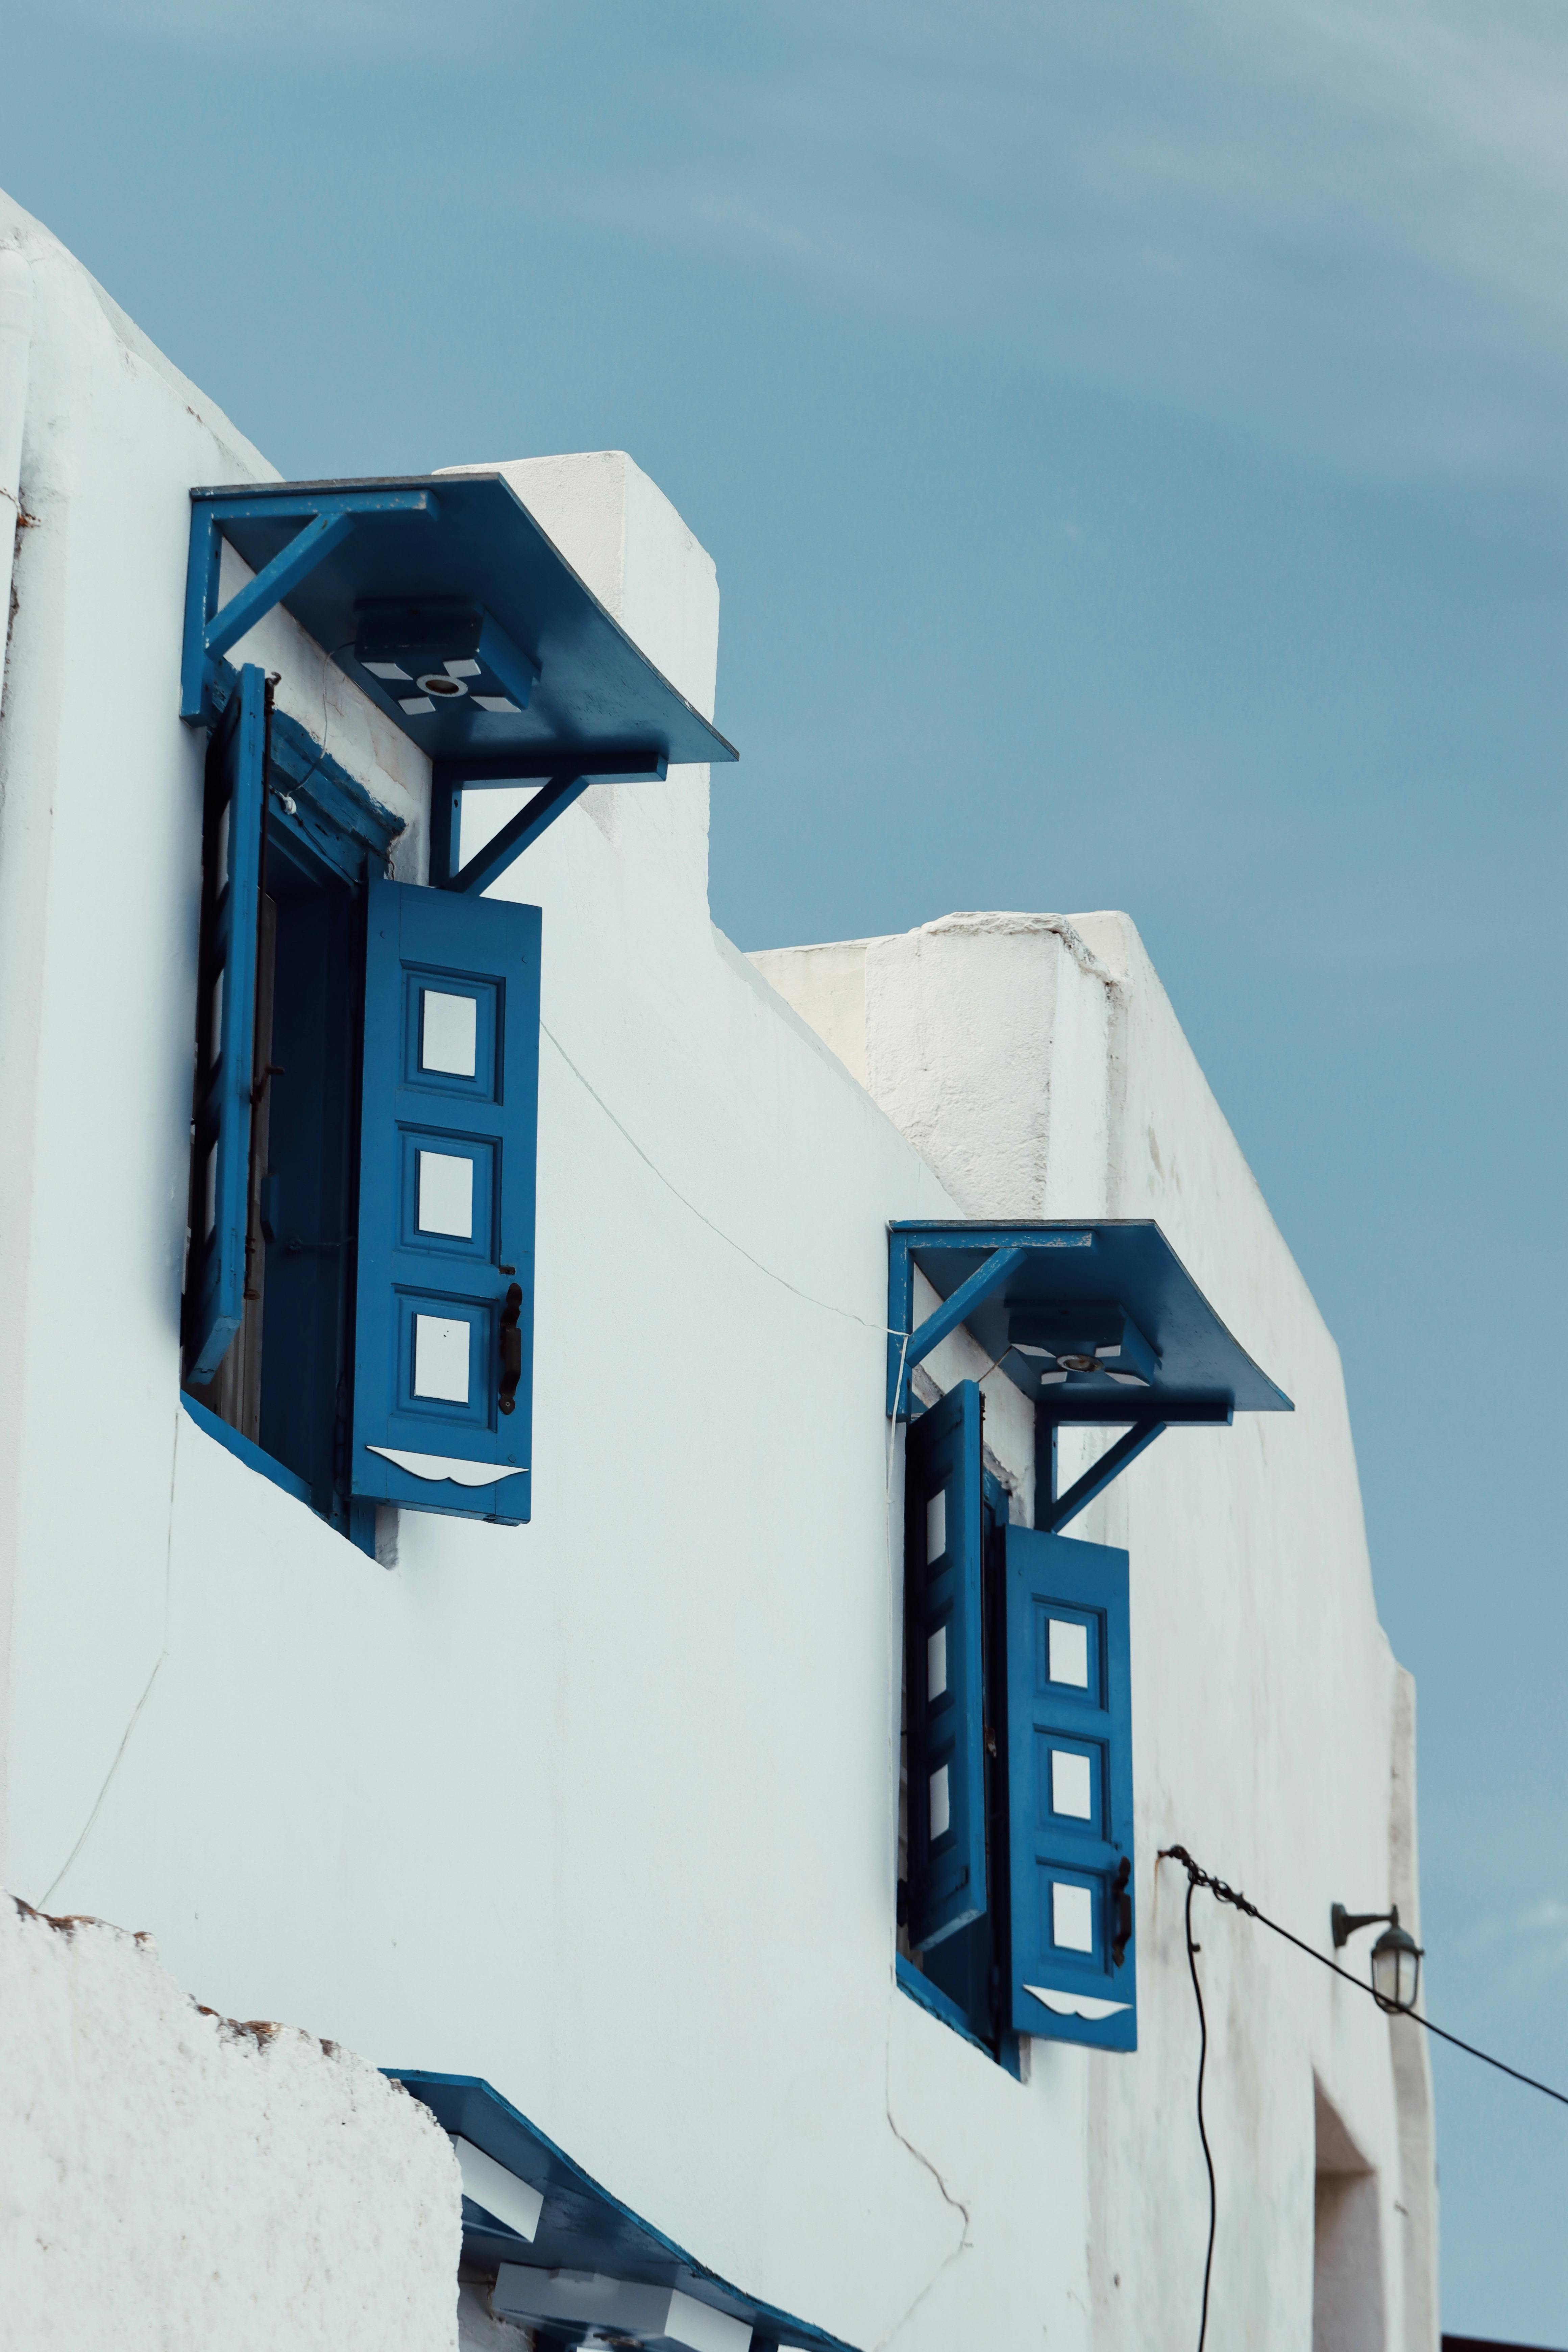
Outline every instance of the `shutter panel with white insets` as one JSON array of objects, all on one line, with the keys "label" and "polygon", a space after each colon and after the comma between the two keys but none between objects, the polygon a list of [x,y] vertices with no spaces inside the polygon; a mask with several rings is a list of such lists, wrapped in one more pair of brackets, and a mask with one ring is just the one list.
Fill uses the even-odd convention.
[{"label": "shutter panel with white insets", "polygon": [[987,1907],[982,1637],[982,1456],[980,1393],[974,1382],[963,1382],[909,1426],[906,1500],[907,1733],[909,1935],[915,1948],[930,1948],[980,1916]]},{"label": "shutter panel with white insets", "polygon": [[1011,1526],[1005,1537],[1007,1780],[1011,2024],[1016,2032],[1129,2052],[1136,2047],[1135,1956],[1131,1938],[1133,1843],[1127,1553]]},{"label": "shutter panel with white insets", "polygon": [[241,1324],[246,1283],[261,849],[267,751],[266,688],[260,667],[246,666],[213,733],[207,754],[204,820],[204,897],[198,990],[197,1055],[190,1241],[185,1311],[185,1385],[200,1388],[212,1380]]},{"label": "shutter panel with white insets", "polygon": [[517,1524],[529,1518],[541,915],[534,908],[374,880],[368,886],[352,1476],[353,1494],[400,1506]]}]

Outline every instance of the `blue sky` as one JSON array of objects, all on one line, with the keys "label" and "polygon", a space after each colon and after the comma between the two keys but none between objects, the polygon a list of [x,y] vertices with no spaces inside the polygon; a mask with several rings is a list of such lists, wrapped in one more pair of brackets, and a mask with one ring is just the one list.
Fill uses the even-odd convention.
[{"label": "blue sky", "polygon": [[[725,603],[718,719],[745,756],[714,788],[714,916],[745,947],[891,930],[961,907],[1128,908],[1344,1352],[1383,1620],[1419,1684],[1423,1859],[1431,2013],[1457,2032],[1568,2087],[1568,1726],[1563,1520],[1564,1031],[1568,26],[1552,1],[1171,0],[1171,5],[579,5],[394,0],[62,0],[9,16],[4,181],[289,473],[366,473],[574,447],[626,446],[669,493],[718,561]],[[1568,2122],[1544,2101],[1438,2050],[1446,2326],[1502,2338],[1568,2346]]]}]

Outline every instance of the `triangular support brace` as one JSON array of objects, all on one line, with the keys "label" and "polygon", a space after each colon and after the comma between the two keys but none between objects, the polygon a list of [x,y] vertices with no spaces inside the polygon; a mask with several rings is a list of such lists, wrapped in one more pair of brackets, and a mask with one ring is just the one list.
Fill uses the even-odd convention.
[{"label": "triangular support brace", "polygon": [[[434,764],[429,875],[432,886],[461,894],[479,895],[499,878],[595,782],[664,781],[668,767],[665,755],[655,747],[628,746],[623,751],[595,751],[593,772],[583,772],[577,765],[584,754],[545,747],[525,757],[437,760]],[[502,788],[537,782],[540,788],[470,860],[459,865],[463,791]]]},{"label": "triangular support brace", "polygon": [[[432,490],[404,488],[312,492],[290,499],[193,494],[182,663],[181,718],[189,725],[211,727],[217,714],[211,691],[218,661],[356,528],[361,520],[379,514],[418,513],[435,517],[438,501]],[[223,524],[255,519],[298,520],[301,527],[286,547],[219,610],[218,604]]]}]

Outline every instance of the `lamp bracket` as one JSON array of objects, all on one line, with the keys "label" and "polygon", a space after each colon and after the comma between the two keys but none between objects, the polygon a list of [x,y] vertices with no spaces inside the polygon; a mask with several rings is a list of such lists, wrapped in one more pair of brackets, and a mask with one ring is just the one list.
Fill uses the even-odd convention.
[{"label": "lamp bracket", "polygon": [[1377,1914],[1351,1915],[1343,1905],[1337,1902],[1331,1906],[1331,1920],[1333,1947],[1337,1949],[1342,1948],[1352,1934],[1373,1924],[1399,1926],[1398,1906],[1394,1906],[1387,1912]]}]

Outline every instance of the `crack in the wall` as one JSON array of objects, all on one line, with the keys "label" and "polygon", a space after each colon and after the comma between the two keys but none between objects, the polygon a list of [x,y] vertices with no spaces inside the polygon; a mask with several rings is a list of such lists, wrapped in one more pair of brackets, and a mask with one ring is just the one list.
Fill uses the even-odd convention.
[{"label": "crack in the wall", "polygon": [[136,1726],[149,1700],[169,1651],[175,1483],[182,1409],[176,1402],[171,1452],[165,1569],[165,1586],[162,1645],[147,1682],[129,1720],[92,1808],[68,1855],[39,1899],[37,1910],[41,1913],[77,1861],[98,1819],[121,1765]]},{"label": "crack in the wall", "polygon": [[[880,2352],[897,2337],[950,2268],[971,2245],[969,2208],[950,2190],[938,2166],[900,2130],[892,2114],[889,2084],[885,2078],[884,2109],[890,2130],[900,2144],[931,2176],[946,2203],[962,2217],[960,2238],[894,2324],[879,2340],[874,2352]],[[887,2056],[890,2068],[890,2039]]]}]

